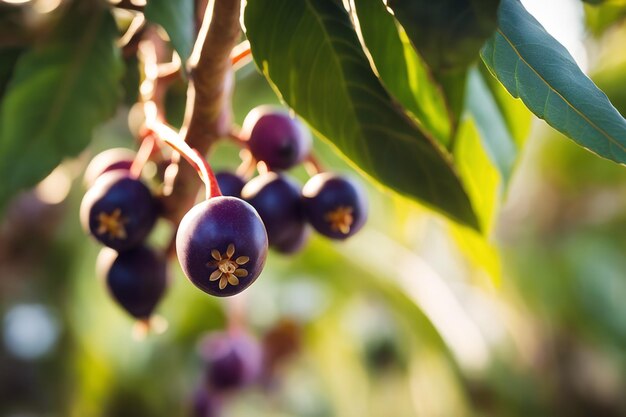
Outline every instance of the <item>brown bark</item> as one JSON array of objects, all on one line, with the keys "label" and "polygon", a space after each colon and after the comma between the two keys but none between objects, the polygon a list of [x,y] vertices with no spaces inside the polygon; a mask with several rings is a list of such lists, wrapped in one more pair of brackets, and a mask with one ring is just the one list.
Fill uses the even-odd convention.
[{"label": "brown bark", "polygon": [[[240,37],[240,0],[212,0],[206,9],[203,21],[189,65],[190,78],[185,119],[181,133],[189,145],[205,155],[216,141],[228,135],[232,119],[231,96],[233,77],[230,54]],[[169,175],[175,175],[170,193],[163,197],[162,202],[166,217],[177,225],[184,215],[192,206],[200,188],[201,182],[195,170],[181,159],[178,154],[169,170]]]}]

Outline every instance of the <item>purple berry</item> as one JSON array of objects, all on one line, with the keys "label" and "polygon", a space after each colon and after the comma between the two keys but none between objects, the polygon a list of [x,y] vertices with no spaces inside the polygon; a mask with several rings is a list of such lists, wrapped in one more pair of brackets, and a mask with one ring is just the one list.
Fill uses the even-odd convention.
[{"label": "purple berry", "polygon": [[217,396],[213,395],[204,387],[200,387],[194,394],[191,406],[191,417],[218,417],[220,414],[221,405],[220,400]]},{"label": "purple berry", "polygon": [[305,224],[305,226],[301,228],[298,233],[292,234],[289,238],[284,240],[272,246],[277,251],[284,254],[293,254],[301,250],[305,245],[307,243],[311,233],[311,228]]},{"label": "purple berry", "polygon": [[127,172],[113,171],[102,175],[87,192],[82,201],[80,210],[81,222],[85,230],[89,232],[99,241],[105,245],[119,251],[128,250],[141,244],[150,232],[157,218],[157,205],[148,187],[140,180],[129,177]]},{"label": "purple berry", "polygon": [[96,179],[106,172],[118,170],[125,171],[129,171],[136,155],[134,151],[126,148],[114,148],[103,151],[94,157],[86,168],[84,178],[84,182],[87,187],[91,187],[95,183]]},{"label": "purple berry", "polygon": [[163,255],[142,245],[129,251],[118,253],[112,249],[106,248],[101,251],[97,262],[98,270],[103,277],[110,293],[117,303],[126,310],[129,314],[138,319],[149,319],[164,294],[168,284],[166,260]]},{"label": "purple berry", "polygon": [[295,182],[284,175],[273,172],[269,172],[253,179],[246,184],[242,191],[242,197],[256,209],[262,219],[267,231],[269,243],[272,247],[291,249],[297,241],[303,240],[306,233],[307,224],[306,224],[300,196],[300,188]]},{"label": "purple berry", "polygon": [[211,295],[220,296],[229,296],[241,292],[256,280],[263,268],[267,254],[268,242],[266,230],[260,217],[251,205],[240,199],[233,197],[215,197],[198,204],[187,213],[181,222],[176,237],[177,255],[184,272],[194,285]]},{"label": "purple berry", "polygon": [[234,331],[213,333],[205,337],[200,343],[200,354],[206,365],[205,377],[209,387],[215,390],[222,391],[230,390],[244,387],[254,382],[259,378],[262,368],[262,351],[258,341],[243,331],[235,330]]},{"label": "purple berry", "polygon": [[270,170],[286,170],[302,162],[309,154],[312,143],[311,137],[309,132],[302,123],[285,112],[266,106],[262,106],[254,109],[247,115],[243,125],[243,134],[248,140],[248,146],[255,159],[264,162]]},{"label": "purple berry", "polygon": [[239,176],[233,173],[227,171],[224,171],[214,174],[220,188],[222,195],[226,196],[237,197],[239,198],[241,194],[241,191],[245,184],[244,180]]},{"label": "purple berry", "polygon": [[364,192],[359,185],[347,178],[332,173],[321,173],[312,177],[303,187],[302,196],[305,212],[310,223],[319,233],[331,238],[341,240],[351,236],[361,229],[367,219],[367,204]]}]

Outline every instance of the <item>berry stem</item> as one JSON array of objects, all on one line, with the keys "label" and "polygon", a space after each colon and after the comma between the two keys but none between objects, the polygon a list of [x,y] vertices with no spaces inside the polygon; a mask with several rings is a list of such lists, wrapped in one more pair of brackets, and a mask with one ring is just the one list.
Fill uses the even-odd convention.
[{"label": "berry stem", "polygon": [[229,139],[238,146],[242,148],[247,148],[248,146],[247,141],[241,138],[239,131],[235,128],[233,128],[228,135],[228,139]]},{"label": "berry stem", "polygon": [[236,174],[247,181],[253,177],[256,166],[256,161],[252,155],[252,153],[246,148],[242,148],[239,154],[242,161],[236,170]]},{"label": "berry stem", "polygon": [[162,140],[185,158],[196,171],[206,186],[206,199],[222,195],[214,174],[210,166],[204,157],[195,149],[191,148],[187,142],[181,138],[180,134],[165,124],[157,120],[157,112],[156,105],[152,102],[145,103],[146,123],[146,127],[151,130]]},{"label": "berry stem", "polygon": [[155,137],[151,134],[147,134],[144,138],[133,162],[130,169],[130,176],[136,179],[140,177],[142,172],[143,168],[149,159],[155,147]]},{"label": "berry stem", "polygon": [[304,162],[304,167],[310,177],[326,171],[318,159],[312,154],[310,154],[306,159]]},{"label": "berry stem", "polygon": [[231,55],[231,63],[234,67],[239,68],[247,63],[250,59],[245,58],[251,58],[251,53],[250,44],[247,40],[242,42],[233,48]]}]

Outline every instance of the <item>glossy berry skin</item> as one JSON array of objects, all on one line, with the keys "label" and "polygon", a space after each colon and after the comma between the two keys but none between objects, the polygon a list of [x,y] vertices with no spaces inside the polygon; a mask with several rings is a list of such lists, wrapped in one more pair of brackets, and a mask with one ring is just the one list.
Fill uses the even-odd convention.
[{"label": "glossy berry skin", "polygon": [[110,293],[117,303],[132,316],[141,320],[149,318],[162,298],[168,285],[166,258],[161,254],[144,246],[140,246],[131,250],[119,253],[108,248],[103,249],[98,259],[97,265],[99,272],[103,278]]},{"label": "glossy berry skin", "polygon": [[257,176],[246,184],[242,191],[242,197],[256,209],[264,223],[268,234],[269,244],[275,247],[289,249],[306,234],[307,225],[305,219],[300,194],[300,187],[292,180],[285,175],[273,172],[268,173]]},{"label": "glossy berry skin", "polygon": [[241,192],[245,184],[244,180],[239,176],[233,173],[226,171],[215,173],[215,177],[218,183],[221,192],[223,196],[239,197],[241,196]]},{"label": "glossy berry skin", "polygon": [[261,374],[263,357],[260,342],[241,330],[232,330],[228,332],[216,332],[205,337],[200,343],[200,354],[206,365],[205,377],[209,388],[219,391],[226,391],[244,387],[256,381]]},{"label": "glossy berry skin", "polygon": [[248,146],[255,159],[264,162],[270,170],[286,170],[302,162],[309,154],[312,143],[310,133],[302,123],[285,112],[265,106],[261,106],[254,109],[249,113],[244,121],[242,132],[243,136],[248,139]]},{"label": "glossy berry skin", "polygon": [[148,187],[140,180],[129,177],[127,172],[114,171],[103,174],[87,192],[82,201],[80,211],[81,222],[84,229],[92,234],[98,241],[107,246],[120,251],[128,250],[141,244],[150,232],[157,218],[157,208],[156,203]]},{"label": "glossy berry skin", "polygon": [[288,238],[278,243],[273,245],[274,250],[284,254],[292,254],[296,253],[302,249],[306,244],[311,234],[311,228],[306,223],[304,227],[300,228],[298,232],[293,234]]},{"label": "glossy berry skin", "polygon": [[307,218],[313,227],[321,234],[334,239],[343,240],[353,235],[361,229],[367,218],[367,202],[364,192],[358,184],[347,178],[336,174],[328,173],[319,173],[309,179],[302,190],[302,198]]},{"label": "glossy berry skin", "polygon": [[266,260],[268,245],[267,233],[261,219],[253,207],[243,200],[233,197],[214,197],[196,205],[186,214],[179,226],[176,239],[176,245],[178,258],[185,275],[199,288],[209,294],[217,296],[230,296],[241,292],[255,281],[261,272]]},{"label": "glossy berry skin", "polygon": [[134,151],[126,148],[114,148],[103,151],[94,157],[86,168],[84,178],[84,182],[87,187],[90,187],[94,184],[98,177],[107,172],[118,170],[125,171],[129,171],[136,155]]}]

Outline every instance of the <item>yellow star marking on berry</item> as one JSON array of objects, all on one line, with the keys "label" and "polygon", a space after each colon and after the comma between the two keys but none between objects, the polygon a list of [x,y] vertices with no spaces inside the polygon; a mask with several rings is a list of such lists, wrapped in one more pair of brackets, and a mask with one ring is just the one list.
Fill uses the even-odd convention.
[{"label": "yellow star marking on berry", "polygon": [[340,206],[335,209],[327,213],[323,218],[330,223],[331,230],[336,232],[338,231],[344,234],[349,234],[351,226],[354,220],[353,217],[353,208],[348,206]]},{"label": "yellow star marking on berry", "polygon": [[99,213],[98,220],[99,225],[96,233],[100,235],[104,234],[108,234],[110,239],[126,239],[127,235],[124,225],[128,223],[128,219],[121,216],[121,209],[117,208],[112,213],[108,214],[104,212]]},{"label": "yellow star marking on berry", "polygon": [[211,250],[211,257],[214,259],[206,264],[210,267],[217,267],[217,269],[210,274],[209,281],[215,281],[219,280],[219,287],[222,291],[229,284],[235,286],[239,284],[239,278],[248,276],[248,271],[244,268],[239,267],[249,262],[250,258],[246,256],[239,256],[233,260],[235,253],[235,247],[232,243],[228,245],[226,252],[222,254],[216,249]]}]

